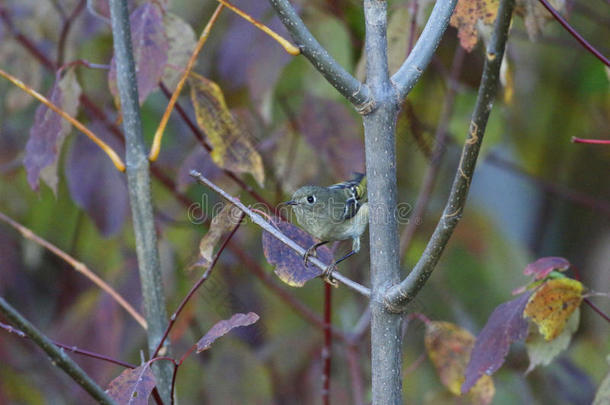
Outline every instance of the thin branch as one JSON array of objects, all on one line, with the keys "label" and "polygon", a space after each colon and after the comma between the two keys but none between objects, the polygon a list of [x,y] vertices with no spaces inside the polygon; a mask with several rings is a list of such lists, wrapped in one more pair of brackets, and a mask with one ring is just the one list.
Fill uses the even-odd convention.
[{"label": "thin branch", "polygon": [[249,15],[234,5],[229,2],[225,0],[216,0],[222,3],[226,7],[253,25],[272,38],[282,46],[288,54],[295,56],[299,55],[301,53],[299,48],[298,48],[292,44],[287,40],[262,23],[253,18]]},{"label": "thin branch", "polygon": [[538,0],[566,30],[588,51],[601,61],[601,62],[610,67],[610,60],[607,58],[591,45],[572,27],[569,24],[546,0]]},{"label": "thin branch", "polygon": [[62,348],[58,348],[54,343],[26,319],[2,297],[0,297],[0,312],[15,326],[46,352],[51,360],[52,364],[57,366],[65,372],[78,384],[100,403],[105,404],[115,404],[114,400],[77,365],[65,352]]},{"label": "thin branch", "polygon": [[[52,343],[61,348],[73,353],[81,355],[87,357],[93,358],[115,364],[123,367],[132,369],[137,367],[135,365],[97,353],[78,348],[78,347],[61,343],[54,340],[51,340]],[[4,329],[8,332],[27,339],[28,337],[24,332],[9,325],[0,322],[0,329]]]},{"label": "thin branch", "polygon": [[83,11],[86,4],[86,0],[80,0],[73,10],[71,14],[66,18],[63,24],[60,36],[58,43],[57,52],[57,58],[56,65],[61,66],[64,62],[65,45],[73,22],[80,14]]},{"label": "thin branch", "polygon": [[571,142],[575,143],[594,144],[599,144],[610,145],[610,140],[592,139],[586,139],[575,137],[571,137]]},{"label": "thin branch", "polygon": [[[271,234],[287,246],[295,251],[300,255],[304,255],[306,250],[291,239],[289,238],[268,222],[264,218],[257,214],[247,207],[236,198],[232,196],[206,178],[200,173],[195,170],[191,170],[190,174],[201,183],[206,185],[219,194],[228,201],[233,204],[251,218],[253,222]],[[335,271],[333,277],[347,286],[365,296],[369,297],[371,293],[369,289],[355,282]],[[310,257],[309,262],[319,268],[323,272],[328,266],[315,257]]]},{"label": "thin branch", "polygon": [[208,268],[196,283],[195,283],[179,305],[175,312],[171,316],[168,325],[157,347],[150,358],[156,357],[160,350],[164,342],[181,312],[192,297],[199,288],[210,276],[220,256],[239,227],[245,214],[243,212],[237,223],[233,228],[229,235],[225,239],[213,258]]},{"label": "thin branch", "polygon": [[0,220],[6,223],[21,233],[23,237],[32,241],[42,246],[69,264],[78,272],[82,274],[100,288],[107,293],[141,325],[145,329],[147,329],[147,324],[145,319],[115,290],[83,263],[77,260],[51,243],[37,235],[28,228],[20,224],[4,214],[0,211]]},{"label": "thin branch", "polygon": [[[168,323],[162,281],[158,247],[152,203],[149,163],[143,139],[135,67],[127,2],[120,0],[110,0],[110,6],[114,53],[117,70],[117,85],[119,93],[126,147],[126,171],[136,250],[145,313],[148,325],[147,334],[149,354],[154,352]],[[173,370],[170,363],[156,363],[153,367],[159,393],[165,403],[169,403]],[[165,354],[171,352],[167,341]]]},{"label": "thin branch", "polygon": [[468,193],[487,122],[497,91],[499,79],[499,73],[508,36],[508,31],[514,6],[514,0],[501,0],[492,36],[487,49],[482,78],[466,141],[463,148],[461,157],[446,206],[441,218],[420,259],[408,276],[400,283],[390,288],[385,295],[384,300],[389,310],[401,311],[404,305],[413,299],[429,278],[461,217]]},{"label": "thin branch", "polygon": [[426,68],[439,44],[448,24],[456,4],[458,0],[438,0],[435,5],[426,25],[412,51],[397,72],[391,77],[397,89],[399,94],[399,100],[404,100]]},{"label": "thin branch", "polygon": [[362,373],[359,362],[358,353],[358,349],[356,345],[350,345],[345,346],[346,353],[345,353],[348,364],[352,389],[353,405],[364,405],[364,399],[363,378]]},{"label": "thin branch", "polygon": [[400,251],[403,258],[415,234],[417,227],[423,219],[437,179],[442,157],[446,149],[446,145],[448,136],[447,131],[449,121],[453,113],[453,109],[457,87],[456,83],[460,73],[465,54],[465,50],[458,44],[456,48],[450,74],[449,83],[449,87],[445,97],[435,135],[435,145],[429,166],[425,174],[423,182],[413,211],[410,216],[409,221],[401,236],[400,243]]},{"label": "thin branch", "polygon": [[607,200],[599,199],[577,190],[572,189],[563,185],[554,183],[539,176],[528,172],[522,167],[514,163],[503,158],[492,152],[488,154],[485,161],[505,171],[521,176],[538,188],[546,192],[557,196],[572,203],[579,205],[588,209],[595,210],[604,215],[610,218],[610,204]]},{"label": "thin branch", "polygon": [[312,35],[288,0],[268,0],[276,12],[279,18],[291,35],[292,39],[297,45],[303,54],[337,91],[341,94],[353,104],[358,112],[362,114],[367,114],[375,108],[369,89],[345,70]]},{"label": "thin branch", "polygon": [[599,315],[608,322],[610,322],[610,316],[607,315],[588,298],[584,298],[583,301],[593,309]]},{"label": "thin branch", "polygon": [[332,346],[332,335],[331,331],[332,315],[332,286],[325,282],[324,309],[324,345],[322,349],[323,370],[322,375],[322,405],[330,405],[331,360]]}]

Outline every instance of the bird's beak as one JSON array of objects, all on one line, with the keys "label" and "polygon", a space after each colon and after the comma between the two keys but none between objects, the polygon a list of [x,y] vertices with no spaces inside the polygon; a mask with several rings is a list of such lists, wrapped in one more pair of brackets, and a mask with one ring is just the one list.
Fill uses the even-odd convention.
[{"label": "bird's beak", "polygon": [[297,205],[297,202],[293,200],[288,201],[284,202],[283,202],[279,204],[279,206],[292,205]]}]

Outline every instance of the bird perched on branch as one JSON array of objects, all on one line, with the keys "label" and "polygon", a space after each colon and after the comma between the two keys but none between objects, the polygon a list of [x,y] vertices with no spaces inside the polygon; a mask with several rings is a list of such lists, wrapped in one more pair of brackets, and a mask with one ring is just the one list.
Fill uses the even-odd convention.
[{"label": "bird perched on branch", "polygon": [[299,224],[302,228],[320,241],[309,248],[303,258],[306,265],[310,256],[316,257],[316,249],[329,242],[352,239],[352,250],[344,256],[326,268],[323,274],[324,280],[332,285],[337,286],[336,280],[332,279],[332,272],[336,267],[336,265],[359,251],[360,247],[360,237],[367,228],[369,209],[367,199],[366,175],[356,172],[354,179],[344,182],[325,187],[309,185],[299,188],[293,195],[290,201],[283,203],[291,206]]}]

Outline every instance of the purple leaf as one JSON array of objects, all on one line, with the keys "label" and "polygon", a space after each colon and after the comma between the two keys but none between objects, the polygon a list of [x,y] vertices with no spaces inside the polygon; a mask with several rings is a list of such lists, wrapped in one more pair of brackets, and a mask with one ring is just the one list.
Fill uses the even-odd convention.
[{"label": "purple leaf", "polygon": [[215,340],[223,336],[236,327],[248,326],[258,321],[259,317],[255,312],[249,312],[248,314],[238,313],[233,315],[230,319],[217,322],[197,343],[197,353],[207,350]]},{"label": "purple leaf", "polygon": [[[300,255],[280,241],[267,231],[263,231],[262,236],[262,242],[265,256],[270,264],[276,266],[274,271],[282,281],[291,286],[300,287],[310,280],[321,275],[322,271],[317,267],[311,264],[305,265],[302,256]],[[306,232],[292,224],[281,220],[277,220],[273,223],[279,230],[302,247],[306,249],[314,245],[318,241]],[[334,260],[330,249],[326,246],[322,246],[317,249],[317,257],[324,263],[330,264]]]},{"label": "purple leaf", "polygon": [[491,375],[503,364],[511,343],[524,339],[528,332],[528,321],[524,318],[523,313],[532,292],[530,291],[510,301],[504,303],[495,308],[481,332],[477,337],[465,374],[465,380],[461,389],[462,393],[468,392],[483,374]]},{"label": "purple leaf", "polygon": [[[128,195],[123,174],[119,173],[107,156],[94,143],[84,136],[77,136],[73,143],[65,164],[65,170],[70,194],[74,202],[85,211],[93,220],[102,235],[108,237],[114,234],[120,230],[128,214]],[[97,134],[117,150],[121,150],[114,139],[104,135],[103,128],[99,125],[95,128]]]},{"label": "purple leaf", "polygon": [[362,128],[355,118],[343,104],[332,100],[324,99],[308,95],[305,99],[299,118],[299,127],[308,143],[325,159],[325,163],[331,167],[338,179],[346,179],[351,178],[353,172],[364,172],[364,146],[361,136]]},{"label": "purple leaf", "polygon": [[565,271],[570,267],[570,263],[567,259],[560,257],[544,257],[539,259],[532,263],[528,264],[524,270],[524,275],[530,275],[535,274],[535,279],[543,279],[550,273],[554,270]]},{"label": "purple leaf", "polygon": [[139,367],[123,371],[120,375],[110,382],[106,391],[119,405],[147,405],[149,396],[156,385],[155,379],[149,363],[145,363]]},{"label": "purple leaf", "polygon": [[[136,74],[138,86],[139,102],[141,105],[149,94],[156,89],[165,69],[169,45],[165,33],[161,9],[155,4],[148,2],[136,8],[130,17],[132,44],[136,67]],[[116,74],[116,64],[113,56],[109,76],[109,89],[117,102],[119,99]]]},{"label": "purple leaf", "polygon": [[[275,83],[285,65],[291,60],[291,56],[286,53],[283,48],[273,41],[264,33],[237,15],[233,15],[230,25],[219,49],[218,66],[219,72],[228,85],[234,88],[246,84],[252,97],[259,98],[269,90]],[[269,27],[287,38],[289,37],[285,29],[277,17],[266,19],[265,17],[270,15],[269,3],[265,2],[240,1],[232,2],[257,20],[262,21]]]},{"label": "purple leaf", "polygon": [[[27,179],[32,189],[38,191],[41,177],[56,195],[58,182],[57,169],[57,163],[62,144],[71,129],[71,125],[57,114],[42,103],[36,110],[33,126],[30,131],[30,137],[26,145],[24,163],[27,173]],[[78,99],[82,91],[71,68],[64,75],[53,87],[50,97],[50,101],[70,115],[75,117],[78,107]]]}]

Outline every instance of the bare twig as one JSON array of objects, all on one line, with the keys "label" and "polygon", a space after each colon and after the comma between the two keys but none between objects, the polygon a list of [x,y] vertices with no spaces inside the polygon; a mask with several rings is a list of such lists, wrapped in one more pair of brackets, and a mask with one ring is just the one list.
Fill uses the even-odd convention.
[{"label": "bare twig", "polygon": [[[93,358],[115,364],[127,368],[135,368],[138,366],[116,359],[112,358],[108,356],[78,348],[78,347],[71,345],[64,344],[53,340],[50,340],[53,344],[70,352],[81,355],[87,357]],[[24,332],[9,325],[0,322],[0,329],[3,329],[10,333],[11,333],[23,338],[29,338]]]},{"label": "bare twig", "polygon": [[78,272],[82,274],[90,280],[101,289],[107,293],[141,325],[145,329],[148,327],[145,319],[115,290],[97,275],[83,263],[77,260],[56,246],[32,232],[31,230],[15,221],[1,212],[0,213],[0,220],[8,224],[15,229],[20,232],[23,237],[32,241],[42,246],[69,264]]},{"label": "bare twig", "polygon": [[302,53],[312,64],[326,79],[332,86],[355,106],[356,110],[363,114],[370,112],[374,108],[374,104],[371,100],[369,89],[345,70],[319,43],[313,36],[296,12],[288,0],[269,0],[271,4],[275,9],[278,16],[291,35],[293,40],[300,49]]},{"label": "bare twig", "polygon": [[63,24],[57,48],[57,60],[56,65],[61,66],[64,62],[65,45],[67,40],[68,35],[72,26],[73,21],[77,18],[84,9],[87,0],[80,0],[73,10],[71,14],[66,18]]},{"label": "bare twig", "polygon": [[2,297],[0,297],[0,311],[8,320],[42,349],[46,352],[53,364],[59,367],[84,389],[95,399],[100,403],[105,404],[115,404],[115,401],[74,362],[65,352],[62,348],[58,348],[54,343],[26,319]]},{"label": "bare twig", "polygon": [[610,322],[610,316],[609,316],[605,313],[598,307],[588,298],[584,298],[583,301],[593,309],[599,315],[608,322]]},{"label": "bare twig", "polygon": [[[201,183],[206,185],[211,188],[242,211],[251,218],[253,222],[261,227],[283,243],[301,255],[304,255],[306,250],[281,232],[263,218],[244,205],[239,199],[235,198],[206,178],[200,173],[195,170],[191,170],[190,175],[197,179]],[[370,290],[335,271],[332,276],[347,286],[367,297],[370,296]],[[315,257],[310,257],[309,262],[324,271],[328,266]]]},{"label": "bare twig", "polygon": [[352,389],[353,405],[364,405],[364,400],[363,377],[359,361],[358,346],[350,344],[345,347],[345,354],[350,374]]},{"label": "bare twig", "polygon": [[575,137],[571,137],[571,142],[575,143],[594,144],[599,144],[610,145],[610,140],[594,139],[587,139]]},{"label": "bare twig", "polygon": [[397,72],[392,76],[392,80],[397,88],[399,93],[399,100],[403,100],[413,87],[429,63],[447,27],[451,15],[458,0],[445,0],[443,1],[437,1],[430,16],[426,25],[412,51]]},{"label": "bare twig", "polygon": [[497,90],[500,68],[508,35],[508,30],[514,6],[514,0],[502,0],[499,7],[498,13],[491,40],[487,48],[483,74],[475,107],[469,128],[468,135],[463,148],[461,157],[447,203],[441,218],[420,259],[409,275],[403,281],[389,289],[384,298],[388,309],[395,311],[402,311],[404,305],[413,299],[429,278],[461,217],[468,193],[487,122]]},{"label": "bare twig", "polygon": [[[114,52],[117,70],[117,85],[119,92],[126,146],[126,163],[127,183],[129,192],[137,259],[146,318],[148,324],[147,335],[149,354],[154,352],[168,323],[164,296],[152,203],[149,163],[143,139],[135,67],[127,2],[119,0],[110,0],[110,6]],[[173,371],[171,364],[166,363],[156,364],[153,367],[160,396],[166,404],[170,402],[171,382]],[[166,354],[170,352],[169,343],[166,342]]]},{"label": "bare twig", "polygon": [[194,285],[184,298],[170,318],[169,323],[157,347],[151,357],[154,358],[159,352],[164,342],[180,314],[188,302],[199,288],[210,276],[213,269],[222,253],[239,227],[245,214],[242,213],[241,217],[230,233],[225,239],[213,258],[208,268]]}]

